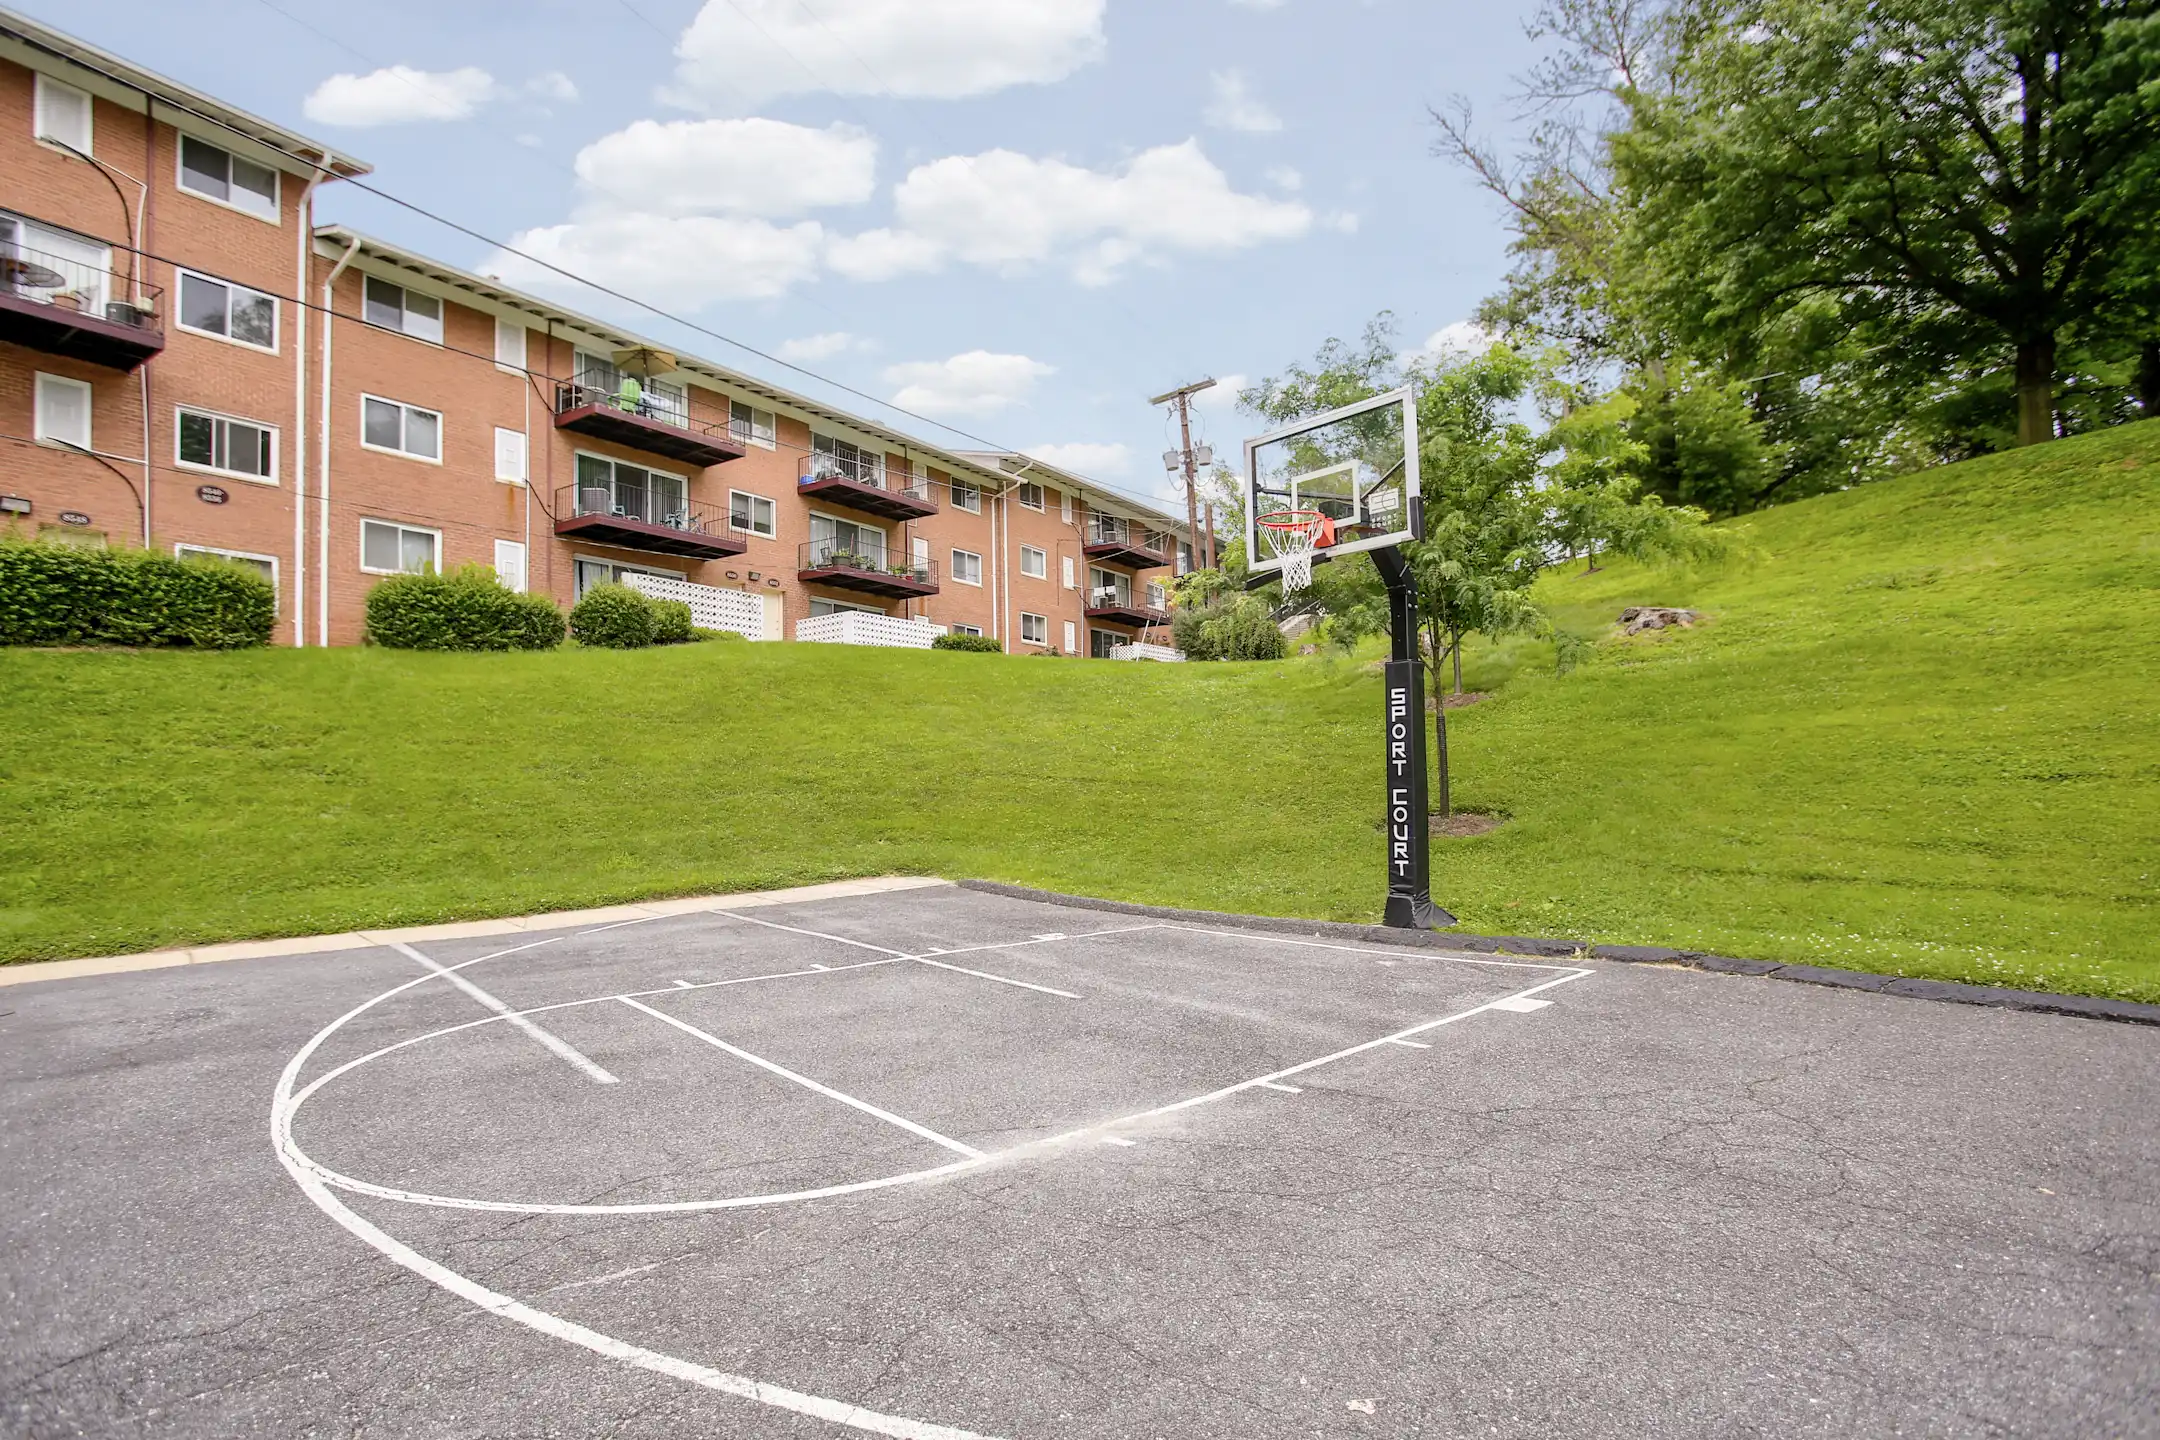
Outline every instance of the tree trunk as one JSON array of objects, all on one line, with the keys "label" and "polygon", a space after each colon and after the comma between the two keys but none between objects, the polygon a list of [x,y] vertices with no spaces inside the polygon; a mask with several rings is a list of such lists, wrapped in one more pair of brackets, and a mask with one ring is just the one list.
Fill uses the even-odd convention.
[{"label": "tree trunk", "polygon": [[1427,647],[1431,658],[1428,683],[1434,701],[1436,740],[1438,814],[1444,818],[1451,814],[1451,791],[1446,708],[1441,666],[1446,654],[1440,647],[1441,630],[1437,623],[1426,627]]},{"label": "tree trunk", "polygon": [[2148,340],[2142,344],[2134,385],[2141,412],[2148,417],[2160,415],[2160,341]]},{"label": "tree trunk", "polygon": [[2037,444],[2055,438],[2054,387],[2056,368],[2056,340],[2052,332],[2042,337],[2023,340],[2017,346],[2015,363],[2019,446]]},{"label": "tree trunk", "polygon": [[1459,696],[1464,693],[1463,675],[1461,655],[1461,635],[1459,631],[1450,631],[1450,649],[1452,654],[1454,689],[1454,693]]}]

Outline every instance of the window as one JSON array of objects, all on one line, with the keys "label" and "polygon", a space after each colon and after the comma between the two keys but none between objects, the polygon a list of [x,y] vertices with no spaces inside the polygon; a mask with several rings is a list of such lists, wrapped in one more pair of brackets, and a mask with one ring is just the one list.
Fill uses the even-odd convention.
[{"label": "window", "polygon": [[1076,573],[1074,556],[1061,556],[1061,580],[1063,588],[1070,590],[1076,588]]},{"label": "window", "polygon": [[1073,497],[1070,492],[1060,492],[1061,504],[1061,520],[1068,525],[1072,524],[1074,519],[1074,510]]},{"label": "window", "polygon": [[738,442],[768,449],[776,448],[776,422],[773,412],[755,407],[739,401],[732,401],[730,405],[730,432]]},{"label": "window", "polygon": [[174,553],[180,559],[206,559],[238,564],[263,576],[271,585],[275,596],[278,588],[278,563],[275,557],[182,543],[174,545]]},{"label": "window", "polygon": [[575,593],[580,599],[592,586],[609,583],[620,583],[626,574],[646,574],[679,581],[685,578],[681,573],[647,566],[595,559],[581,556],[575,560]]},{"label": "window", "polygon": [[495,479],[502,481],[521,484],[528,479],[528,438],[523,431],[497,426],[494,431],[494,451]]},{"label": "window", "polygon": [[527,589],[527,552],[525,543],[498,539],[494,543],[494,568],[497,578],[505,588],[522,594]]},{"label": "window", "polygon": [[34,435],[37,440],[72,446],[86,450],[92,449],[92,386],[86,382],[62,376],[38,373],[35,380]]},{"label": "window", "polygon": [[361,568],[368,573],[423,573],[440,570],[440,535],[437,531],[366,518],[361,524]]},{"label": "window", "polygon": [[683,530],[702,529],[702,522],[692,515],[687,501],[687,478],[581,452],[577,457],[576,515],[610,515]]},{"label": "window", "polygon": [[274,222],[279,219],[279,179],[278,172],[191,136],[181,136],[178,185],[181,189]]},{"label": "window", "polygon": [[441,415],[437,412],[371,396],[363,396],[362,444],[367,448],[394,452],[437,463],[441,461]]},{"label": "window", "polygon": [[1047,578],[1047,552],[1034,546],[1021,545],[1020,550],[1020,569],[1022,576],[1030,578]]},{"label": "window", "polygon": [[441,299],[408,290],[400,286],[369,276],[364,279],[363,317],[366,323],[438,344],[443,342],[443,307]]},{"label": "window", "polygon": [[812,596],[810,603],[810,615],[814,618],[840,613],[853,612],[884,616],[888,613],[885,609],[875,606],[834,600]]},{"label": "window", "polygon": [[275,297],[238,285],[183,271],[180,275],[180,301],[178,322],[181,328],[219,337],[255,348],[273,351],[277,348],[277,303]]},{"label": "window", "polygon": [[1131,603],[1130,576],[1091,566],[1089,573],[1090,585],[1088,599],[1091,608],[1118,607],[1129,607]]},{"label": "window", "polygon": [[1039,645],[1048,645],[1048,619],[1043,615],[1026,612],[1020,614],[1020,638],[1025,643]]},{"label": "window", "polygon": [[687,392],[683,386],[627,374],[610,360],[581,350],[575,356],[576,403],[609,405],[686,429],[689,423]]},{"label": "window", "polygon": [[1165,586],[1158,582],[1150,582],[1146,588],[1146,607],[1152,610],[1163,611],[1168,609],[1167,592]]},{"label": "window", "polygon": [[522,372],[526,366],[527,346],[527,331],[524,325],[498,317],[495,322],[495,361],[498,368],[508,372]]},{"label": "window", "polygon": [[1092,658],[1103,659],[1113,658],[1112,653],[1113,648],[1122,644],[1130,643],[1126,638],[1114,632],[1098,629],[1090,629],[1090,653]]},{"label": "window", "polygon": [[753,535],[771,538],[776,535],[776,503],[766,497],[730,490],[730,528]]},{"label": "window", "polygon": [[1022,507],[1040,512],[1045,509],[1045,494],[1042,486],[1032,482],[1021,482],[1018,487],[1018,501]]},{"label": "window", "polygon": [[982,558],[979,554],[955,548],[951,552],[951,579],[956,583],[980,586],[982,582]]},{"label": "window", "polygon": [[810,475],[815,478],[835,477],[879,488],[885,485],[883,456],[880,452],[829,436],[813,434]]},{"label": "window", "polygon": [[883,570],[886,564],[886,535],[882,528],[814,513],[810,516],[811,538],[810,568],[845,568]]},{"label": "window", "polygon": [[950,482],[951,504],[955,509],[972,513],[979,513],[981,506],[981,489],[954,477]]},{"label": "window", "polygon": [[36,138],[54,142],[87,155],[93,154],[93,102],[88,93],[40,73],[35,79],[34,130]]},{"label": "window", "polygon": [[[34,277],[28,272],[19,273],[8,287],[17,296],[43,304],[68,303],[61,297],[70,297],[83,314],[104,315],[109,291],[111,248],[68,231],[37,224],[22,217],[0,212],[0,252],[53,272],[50,276]],[[31,283],[36,277],[57,281],[43,286]]]},{"label": "window", "polygon": [[249,479],[276,482],[275,431],[271,427],[187,408],[176,409],[176,460],[181,466]]},{"label": "window", "polygon": [[980,636],[984,633],[981,627],[962,623],[954,623],[949,628],[952,633],[960,635]]},{"label": "window", "polygon": [[1075,622],[1065,621],[1063,625],[1063,649],[1068,653],[1076,652],[1077,647]]},{"label": "window", "polygon": [[1193,557],[1192,548],[1189,542],[1180,542],[1177,551],[1175,574],[1182,575],[1187,573],[1193,568],[1192,563]]}]

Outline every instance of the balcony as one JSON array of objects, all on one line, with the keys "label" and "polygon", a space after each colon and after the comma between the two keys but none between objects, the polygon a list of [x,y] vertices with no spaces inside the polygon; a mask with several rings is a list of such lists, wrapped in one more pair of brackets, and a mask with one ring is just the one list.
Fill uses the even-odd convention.
[{"label": "balcony", "polygon": [[800,494],[889,519],[906,521],[935,514],[939,508],[927,480],[913,477],[890,477],[881,463],[815,452],[803,457],[798,483]]},{"label": "balcony", "polygon": [[1129,592],[1113,587],[1101,587],[1088,591],[1085,615],[1088,620],[1139,627],[1166,626],[1172,622],[1169,611],[1135,603]]},{"label": "balcony", "polygon": [[728,512],[719,506],[679,499],[650,490],[574,484],[556,491],[554,533],[594,543],[699,559],[718,559],[742,554],[747,547],[730,529]]},{"label": "balcony", "polygon": [[159,315],[165,294],[161,287],[133,284],[124,273],[15,245],[0,251],[0,340],[129,373],[164,350],[165,338]]},{"label": "balcony", "polygon": [[938,594],[939,586],[935,560],[909,561],[879,548],[827,539],[810,541],[799,548],[798,578],[804,582],[831,586],[887,598],[906,599]]},{"label": "balcony", "polygon": [[1171,562],[1168,554],[1152,547],[1147,530],[1120,518],[1095,513],[1086,526],[1083,550],[1089,560],[1140,569],[1166,566]]},{"label": "balcony", "polygon": [[726,422],[709,425],[692,422],[683,406],[671,405],[649,394],[633,403],[617,392],[580,384],[558,384],[554,409],[556,427],[604,440],[700,468],[735,460],[747,453],[745,445],[734,436]]}]

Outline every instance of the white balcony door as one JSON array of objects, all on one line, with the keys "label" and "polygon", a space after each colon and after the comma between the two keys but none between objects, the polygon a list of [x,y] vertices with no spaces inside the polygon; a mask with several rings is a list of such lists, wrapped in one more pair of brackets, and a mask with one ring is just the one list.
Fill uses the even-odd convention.
[{"label": "white balcony door", "polygon": [[823,558],[836,553],[861,556],[882,567],[885,562],[886,537],[882,529],[824,515],[814,513],[811,517],[811,536],[813,543],[813,564],[822,563]]}]

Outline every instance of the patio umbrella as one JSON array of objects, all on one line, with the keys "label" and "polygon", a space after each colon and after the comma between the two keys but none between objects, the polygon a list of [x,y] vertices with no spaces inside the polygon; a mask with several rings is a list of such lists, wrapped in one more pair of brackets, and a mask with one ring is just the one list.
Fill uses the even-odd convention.
[{"label": "patio umbrella", "polygon": [[649,381],[655,374],[669,373],[679,368],[679,360],[672,353],[649,346],[639,345],[613,351],[611,359],[618,370]]}]

